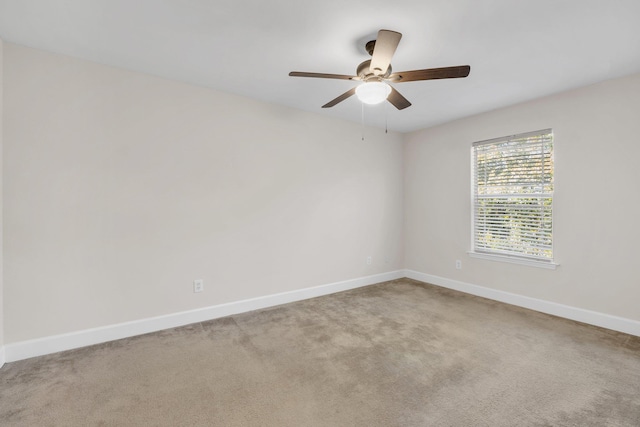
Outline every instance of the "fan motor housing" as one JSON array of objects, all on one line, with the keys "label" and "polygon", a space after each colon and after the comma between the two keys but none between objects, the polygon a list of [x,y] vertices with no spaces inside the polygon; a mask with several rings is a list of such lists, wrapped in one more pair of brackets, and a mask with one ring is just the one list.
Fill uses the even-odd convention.
[{"label": "fan motor housing", "polygon": [[376,77],[376,80],[384,79],[388,78],[392,71],[391,65],[390,64],[385,73],[376,76],[375,74],[371,72],[370,68],[371,60],[366,60],[360,64],[357,68],[356,74],[361,80],[366,81],[372,77]]}]

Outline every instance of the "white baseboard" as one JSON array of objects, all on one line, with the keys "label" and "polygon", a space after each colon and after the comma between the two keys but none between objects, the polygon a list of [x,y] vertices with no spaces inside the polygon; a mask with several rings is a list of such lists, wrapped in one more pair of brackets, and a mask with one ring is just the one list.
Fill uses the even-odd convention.
[{"label": "white baseboard", "polygon": [[640,321],[615,316],[552,302],[524,296],[441,277],[411,270],[405,270],[405,277],[478,296],[556,316],[633,335],[640,336]]},{"label": "white baseboard", "polygon": [[24,359],[82,347],[186,325],[259,309],[316,297],[405,277],[404,269],[319,286],[275,294],[187,311],[101,327],[88,329],[75,332],[18,342],[4,345],[4,353],[0,352],[0,357],[6,357],[6,363]]},{"label": "white baseboard", "polygon": [[8,344],[0,348],[0,368],[5,363],[101,343],[204,321],[330,294],[373,284],[406,277],[439,286],[569,319],[633,335],[640,336],[640,322],[633,320],[556,303],[501,291],[411,270],[400,270],[308,288],[275,294],[155,317],[31,340]]}]

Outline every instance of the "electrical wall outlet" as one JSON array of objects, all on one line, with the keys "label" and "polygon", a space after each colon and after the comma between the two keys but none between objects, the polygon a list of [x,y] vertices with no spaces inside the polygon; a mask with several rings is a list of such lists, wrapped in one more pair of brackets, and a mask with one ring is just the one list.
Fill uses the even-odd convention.
[{"label": "electrical wall outlet", "polygon": [[372,263],[372,256],[368,256],[366,259],[366,263],[367,265],[371,265]]},{"label": "electrical wall outlet", "polygon": [[204,281],[201,279],[197,279],[193,281],[193,292],[196,293],[203,292],[204,288]]},{"label": "electrical wall outlet", "polygon": [[457,270],[461,270],[462,269],[462,265],[461,260],[456,260],[455,263],[455,267]]}]

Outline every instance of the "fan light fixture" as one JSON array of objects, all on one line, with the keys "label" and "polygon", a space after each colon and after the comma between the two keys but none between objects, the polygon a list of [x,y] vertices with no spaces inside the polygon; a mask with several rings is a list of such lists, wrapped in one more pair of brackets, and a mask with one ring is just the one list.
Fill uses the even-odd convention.
[{"label": "fan light fixture", "polygon": [[391,92],[391,87],[387,84],[383,82],[367,82],[356,87],[355,91],[357,96],[363,103],[372,105],[381,103],[386,100]]},{"label": "fan light fixture", "polygon": [[464,78],[470,74],[470,65],[415,70],[398,72],[392,72],[391,60],[402,37],[401,33],[394,31],[381,29],[378,33],[377,38],[366,43],[365,48],[371,59],[364,61],[357,66],[355,75],[332,74],[322,73],[291,71],[288,76],[334,79],[362,82],[359,86],[350,89],[322,106],[323,109],[332,107],[356,94],[360,101],[367,104],[378,104],[387,100],[399,111],[411,106],[410,102],[393,87],[389,86],[386,82],[398,84],[407,82],[440,79]]}]

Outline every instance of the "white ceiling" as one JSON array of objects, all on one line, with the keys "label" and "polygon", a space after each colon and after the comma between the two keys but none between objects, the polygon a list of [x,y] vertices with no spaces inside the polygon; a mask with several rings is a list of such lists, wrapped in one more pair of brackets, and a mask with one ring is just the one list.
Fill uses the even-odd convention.
[{"label": "white ceiling", "polygon": [[359,122],[363,111],[355,96],[328,110],[319,107],[350,88],[355,83],[347,81],[287,77],[290,70],[345,74],[355,74],[356,65],[369,58],[363,47],[382,28],[401,32],[403,37],[392,62],[394,71],[470,64],[471,72],[469,78],[402,83],[395,86],[414,105],[400,112],[390,105],[365,108],[366,123],[383,127],[386,113],[390,130],[407,132],[576,87],[640,71],[640,0],[295,0],[0,0],[0,37],[6,41],[252,97],[256,99]]}]

